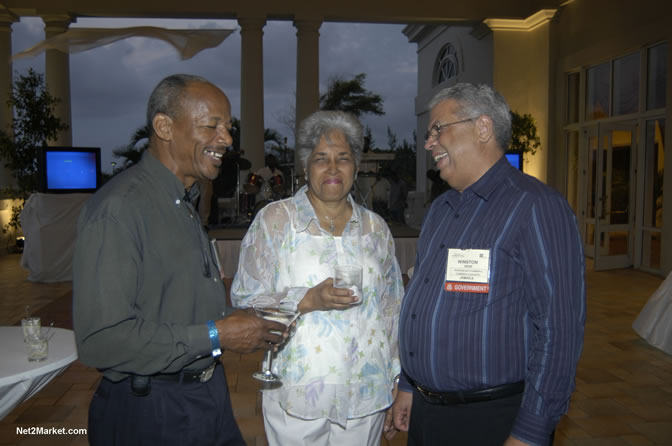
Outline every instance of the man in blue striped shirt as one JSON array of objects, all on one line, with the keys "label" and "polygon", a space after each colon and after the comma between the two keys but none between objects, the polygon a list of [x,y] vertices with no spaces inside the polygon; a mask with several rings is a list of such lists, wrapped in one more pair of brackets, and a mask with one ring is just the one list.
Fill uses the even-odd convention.
[{"label": "man in blue striped shirt", "polygon": [[567,410],[583,341],[585,318],[584,256],[575,218],[565,199],[553,189],[511,167],[503,155],[511,137],[510,109],[503,98],[487,85],[457,84],[438,93],[430,103],[431,113],[425,148],[431,151],[441,176],[453,188],[439,196],[433,203],[425,219],[419,241],[415,271],[403,301],[399,329],[402,369],[397,396],[386,424],[388,436],[394,429],[409,430],[409,445],[548,445],[560,418]]}]

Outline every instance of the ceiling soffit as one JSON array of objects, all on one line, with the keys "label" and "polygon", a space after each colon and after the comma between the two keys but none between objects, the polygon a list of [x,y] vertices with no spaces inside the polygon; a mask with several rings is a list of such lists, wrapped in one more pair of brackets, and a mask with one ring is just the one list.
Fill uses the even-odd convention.
[{"label": "ceiling soffit", "polygon": [[240,0],[187,2],[177,0],[3,0],[0,5],[16,16],[39,16],[56,13],[66,13],[76,17],[94,17],[222,19],[231,19],[248,16],[264,16],[269,20],[292,20],[298,17],[314,18],[329,21],[385,23],[445,23],[459,21],[478,21],[486,18],[523,19],[542,9],[558,7],[564,0],[456,0],[440,2],[433,0],[400,1],[396,0],[372,0],[362,1],[346,0],[324,4],[320,2],[300,0]]}]

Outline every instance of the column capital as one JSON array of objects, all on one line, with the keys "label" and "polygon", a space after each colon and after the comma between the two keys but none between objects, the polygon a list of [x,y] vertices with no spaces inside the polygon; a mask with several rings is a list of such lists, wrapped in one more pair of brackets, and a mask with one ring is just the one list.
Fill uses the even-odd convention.
[{"label": "column capital", "polygon": [[261,16],[253,17],[255,16],[246,16],[240,17],[237,20],[243,31],[252,31],[261,30],[265,26],[266,22],[266,18]]},{"label": "column capital", "polygon": [[5,8],[0,11],[0,31],[11,31],[11,25],[19,21],[19,17],[14,14]]},{"label": "column capital", "polygon": [[293,24],[297,29],[298,32],[307,32],[318,33],[322,23],[322,19],[318,18],[295,17]]},{"label": "column capital", "polygon": [[41,17],[45,25],[45,32],[50,33],[59,33],[64,32],[68,30],[70,24],[75,22],[77,18],[67,13],[48,13],[46,14],[42,14]]}]

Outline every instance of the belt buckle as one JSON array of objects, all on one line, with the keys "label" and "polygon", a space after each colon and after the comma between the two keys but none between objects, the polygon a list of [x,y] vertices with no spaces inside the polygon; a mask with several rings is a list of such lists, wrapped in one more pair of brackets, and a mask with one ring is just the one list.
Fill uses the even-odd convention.
[{"label": "belt buckle", "polygon": [[202,383],[209,381],[212,377],[214,372],[215,366],[214,362],[213,364],[206,369],[202,371],[200,375],[199,376],[199,381]]},{"label": "belt buckle", "polygon": [[436,399],[436,395],[435,395],[430,391],[424,388],[420,385],[416,384],[417,389],[425,399],[429,402],[432,402],[428,399]]}]

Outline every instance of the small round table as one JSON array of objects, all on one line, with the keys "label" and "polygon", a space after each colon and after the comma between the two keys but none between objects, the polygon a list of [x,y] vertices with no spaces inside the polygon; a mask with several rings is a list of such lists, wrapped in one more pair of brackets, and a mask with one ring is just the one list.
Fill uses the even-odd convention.
[{"label": "small round table", "polygon": [[[30,362],[27,358],[27,349],[23,340],[23,331],[21,326],[0,326],[0,386],[0,420],[11,412],[13,408],[34,395],[78,358],[73,331],[59,328],[52,328],[49,334],[49,345],[48,358],[40,362]],[[43,332],[47,330],[43,328]]]}]

